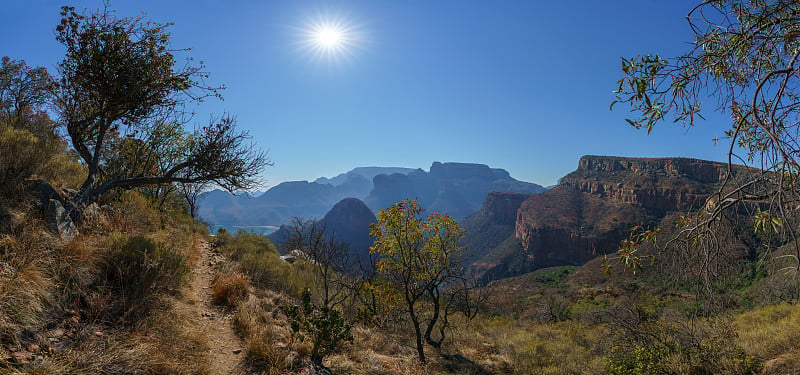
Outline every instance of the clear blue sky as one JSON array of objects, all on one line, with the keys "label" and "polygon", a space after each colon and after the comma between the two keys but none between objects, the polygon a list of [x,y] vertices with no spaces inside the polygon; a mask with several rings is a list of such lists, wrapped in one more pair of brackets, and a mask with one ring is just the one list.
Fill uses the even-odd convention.
[{"label": "clear blue sky", "polygon": [[[198,122],[224,110],[238,117],[239,126],[250,131],[259,147],[267,149],[275,164],[264,173],[269,187],[288,180],[312,180],[321,176],[331,176],[359,166],[398,166],[428,168],[433,161],[475,162],[506,169],[517,179],[549,185],[576,168],[579,157],[586,154],[658,157],[683,156],[723,161],[726,150],[711,141],[728,126],[725,116],[707,116],[710,122],[688,130],[668,123],[648,135],[624,123],[628,108],[621,106],[609,112],[616,80],[621,77],[620,57],[655,52],[669,57],[687,49],[691,36],[684,17],[694,2],[641,0],[575,1],[390,1],[112,0],[111,5],[121,16],[146,14],[151,20],[176,22],[171,29],[173,46],[193,48],[189,55],[206,63],[213,82],[227,85],[224,102],[208,101],[202,104]],[[62,3],[93,10],[101,6],[103,1],[3,0],[0,18],[0,54],[53,70],[65,51],[53,38]],[[311,24],[334,17],[349,28],[352,45],[333,60],[315,55],[303,44]]]}]

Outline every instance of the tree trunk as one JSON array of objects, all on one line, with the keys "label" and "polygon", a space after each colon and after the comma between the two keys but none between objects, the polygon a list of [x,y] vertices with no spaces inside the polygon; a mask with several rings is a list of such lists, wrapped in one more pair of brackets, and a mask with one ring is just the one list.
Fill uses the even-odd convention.
[{"label": "tree trunk", "polygon": [[424,351],[424,346],[423,337],[420,326],[420,323],[416,315],[414,308],[414,303],[409,299],[407,299],[409,309],[408,311],[411,318],[415,333],[416,345],[419,359],[422,364],[426,362]]},{"label": "tree trunk", "polygon": [[438,341],[431,339],[431,334],[435,326],[439,319],[440,311],[440,305],[438,288],[431,288],[428,292],[430,298],[433,304],[433,314],[427,324],[426,330],[424,336],[425,341],[430,345],[437,349],[439,349],[444,338],[443,331],[442,332],[442,337]]}]

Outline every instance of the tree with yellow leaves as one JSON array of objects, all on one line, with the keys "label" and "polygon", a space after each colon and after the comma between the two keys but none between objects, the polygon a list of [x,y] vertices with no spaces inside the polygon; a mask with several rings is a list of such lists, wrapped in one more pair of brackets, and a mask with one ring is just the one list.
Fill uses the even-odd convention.
[{"label": "tree with yellow leaves", "polygon": [[[422,207],[417,200],[403,200],[379,212],[377,222],[371,226],[371,235],[377,239],[370,251],[380,257],[376,267],[388,288],[388,292],[397,297],[402,310],[412,322],[419,360],[425,363],[424,342],[438,349],[445,338],[445,334],[451,324],[449,318],[453,312],[461,311],[469,318],[474,317],[474,307],[469,297],[471,288],[461,263],[464,250],[460,244],[465,232],[452,217],[437,213],[424,216]],[[438,332],[434,338],[434,329]]]}]

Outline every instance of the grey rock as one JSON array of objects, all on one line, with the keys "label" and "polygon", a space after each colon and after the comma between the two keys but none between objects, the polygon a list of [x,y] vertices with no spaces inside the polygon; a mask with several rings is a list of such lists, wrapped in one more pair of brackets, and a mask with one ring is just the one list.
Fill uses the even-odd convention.
[{"label": "grey rock", "polygon": [[69,241],[78,236],[79,234],[78,230],[74,223],[66,211],[62,203],[58,200],[54,199],[50,199],[45,210],[45,221],[50,231],[59,236],[62,240]]}]

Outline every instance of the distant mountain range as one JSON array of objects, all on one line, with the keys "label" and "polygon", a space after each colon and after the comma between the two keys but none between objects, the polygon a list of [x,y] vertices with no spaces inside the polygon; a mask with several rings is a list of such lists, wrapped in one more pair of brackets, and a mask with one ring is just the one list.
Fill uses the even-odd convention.
[{"label": "distant mountain range", "polygon": [[200,218],[212,224],[235,225],[279,225],[289,223],[293,217],[320,219],[338,202],[345,198],[357,198],[364,201],[373,212],[406,198],[419,198],[426,210],[446,213],[460,220],[479,209],[486,195],[493,190],[520,192],[541,192],[545,189],[539,185],[515,180],[504,169],[494,169],[481,164],[433,162],[429,172],[419,169],[392,167],[360,167],[331,178],[318,178],[314,182],[300,181],[284,182],[268,190],[258,197],[249,197],[216,190],[205,193],[200,197],[198,212]]},{"label": "distant mountain range", "polygon": [[374,187],[364,202],[374,211],[387,207],[400,200],[410,198],[418,198],[426,211],[445,213],[459,220],[477,211],[490,191],[499,191],[521,193],[541,193],[546,189],[537,184],[515,180],[504,169],[494,169],[482,164],[456,163],[444,163],[434,162],[427,173],[419,168],[406,174],[376,175],[373,181]]},{"label": "distant mountain range", "polygon": [[[465,246],[468,250],[465,265],[473,267],[484,282],[520,275],[546,267],[582,264],[600,255],[614,253],[633,225],[655,226],[679,214],[702,206],[728,172],[728,166],[722,163],[686,158],[630,158],[603,156],[583,156],[575,171],[561,178],[558,185],[547,190],[538,185],[514,180],[506,171],[479,164],[449,163],[433,163],[428,173],[418,168],[407,173],[375,174],[371,183],[356,170],[325,180],[332,183],[289,182],[279,185],[257,198],[245,198],[217,192],[209,193],[207,200],[226,207],[217,207],[215,212],[236,212],[253,225],[262,224],[288,223],[292,212],[296,216],[320,219],[336,234],[336,239],[350,242],[353,253],[365,257],[373,240],[368,235],[369,224],[374,221],[373,212],[406,198],[418,198],[428,212],[445,212],[459,220],[466,231]],[[370,167],[359,172],[373,174],[376,170]],[[341,196],[352,193],[356,199]],[[267,220],[271,221],[255,222],[254,218]]]}]

